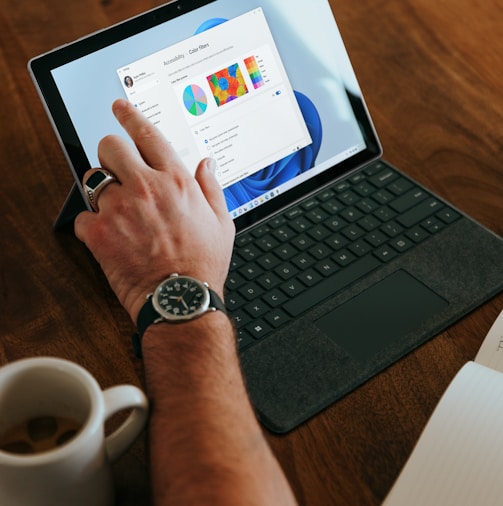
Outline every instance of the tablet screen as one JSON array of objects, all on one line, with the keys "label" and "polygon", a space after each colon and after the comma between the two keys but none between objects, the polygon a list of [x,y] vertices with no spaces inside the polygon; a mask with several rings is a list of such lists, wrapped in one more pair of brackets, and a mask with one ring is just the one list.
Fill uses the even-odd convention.
[{"label": "tablet screen", "polygon": [[89,167],[99,166],[97,146],[101,138],[109,134],[126,135],[111,113],[111,104],[119,97],[127,98],[159,128],[181,157],[189,171],[194,171],[201,158],[211,156],[217,161],[217,177],[224,191],[229,212],[239,225],[248,224],[336,177],[378,156],[380,148],[329,4],[324,0],[308,4],[299,0],[243,0],[187,1],[181,0],[156,9],[33,59],[30,63],[30,70],[77,181]]}]

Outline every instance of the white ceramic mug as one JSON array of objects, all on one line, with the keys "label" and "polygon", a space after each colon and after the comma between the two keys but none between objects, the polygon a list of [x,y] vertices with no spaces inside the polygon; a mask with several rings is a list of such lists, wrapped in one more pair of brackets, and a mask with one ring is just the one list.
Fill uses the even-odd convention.
[{"label": "white ceramic mug", "polygon": [[[22,454],[0,449],[0,505],[37,506],[110,506],[114,500],[114,491],[110,463],[123,454],[143,429],[148,415],[148,401],[141,390],[131,385],[120,385],[102,391],[95,379],[85,369],[72,362],[52,357],[39,357],[16,361],[0,368],[0,437],[20,423],[42,417],[63,417],[73,419],[79,423],[80,429],[70,440],[55,448],[40,453]],[[113,414],[125,409],[132,409],[127,419],[111,434],[105,437],[104,423]]]}]

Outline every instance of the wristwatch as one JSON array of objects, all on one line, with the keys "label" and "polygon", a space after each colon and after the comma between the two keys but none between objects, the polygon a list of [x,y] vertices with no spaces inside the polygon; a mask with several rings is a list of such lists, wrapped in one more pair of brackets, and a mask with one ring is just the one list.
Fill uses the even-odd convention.
[{"label": "wristwatch", "polygon": [[173,273],[158,285],[154,292],[148,295],[145,303],[138,314],[137,325],[137,333],[132,337],[136,355],[141,356],[141,340],[145,331],[150,325],[163,322],[172,323],[186,322],[197,318],[208,312],[220,310],[226,313],[225,306],[221,299],[214,291],[210,289],[208,283],[200,281],[194,278]]}]

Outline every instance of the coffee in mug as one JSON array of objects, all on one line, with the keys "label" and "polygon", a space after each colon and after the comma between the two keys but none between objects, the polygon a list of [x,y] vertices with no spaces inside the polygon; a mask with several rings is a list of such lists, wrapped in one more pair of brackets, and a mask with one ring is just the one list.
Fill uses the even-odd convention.
[{"label": "coffee in mug", "polygon": [[70,418],[59,416],[46,416],[44,417],[37,417],[15,425],[12,429],[7,429],[3,435],[0,435],[0,451],[16,454],[32,454],[39,453],[51,450],[61,446],[72,439],[78,432],[82,426],[82,424]]}]

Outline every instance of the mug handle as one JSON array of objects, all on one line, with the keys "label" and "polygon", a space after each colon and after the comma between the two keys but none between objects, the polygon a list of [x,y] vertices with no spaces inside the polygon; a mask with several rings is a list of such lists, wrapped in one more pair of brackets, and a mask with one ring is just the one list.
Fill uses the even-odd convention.
[{"label": "mug handle", "polygon": [[115,461],[118,458],[126,451],[136,438],[144,427],[148,416],[148,401],[144,393],[138,387],[131,385],[118,385],[102,391],[103,395],[105,407],[105,420],[121,410],[128,409],[134,409],[131,413],[118,429],[105,438],[105,445],[108,456],[111,462]]}]

